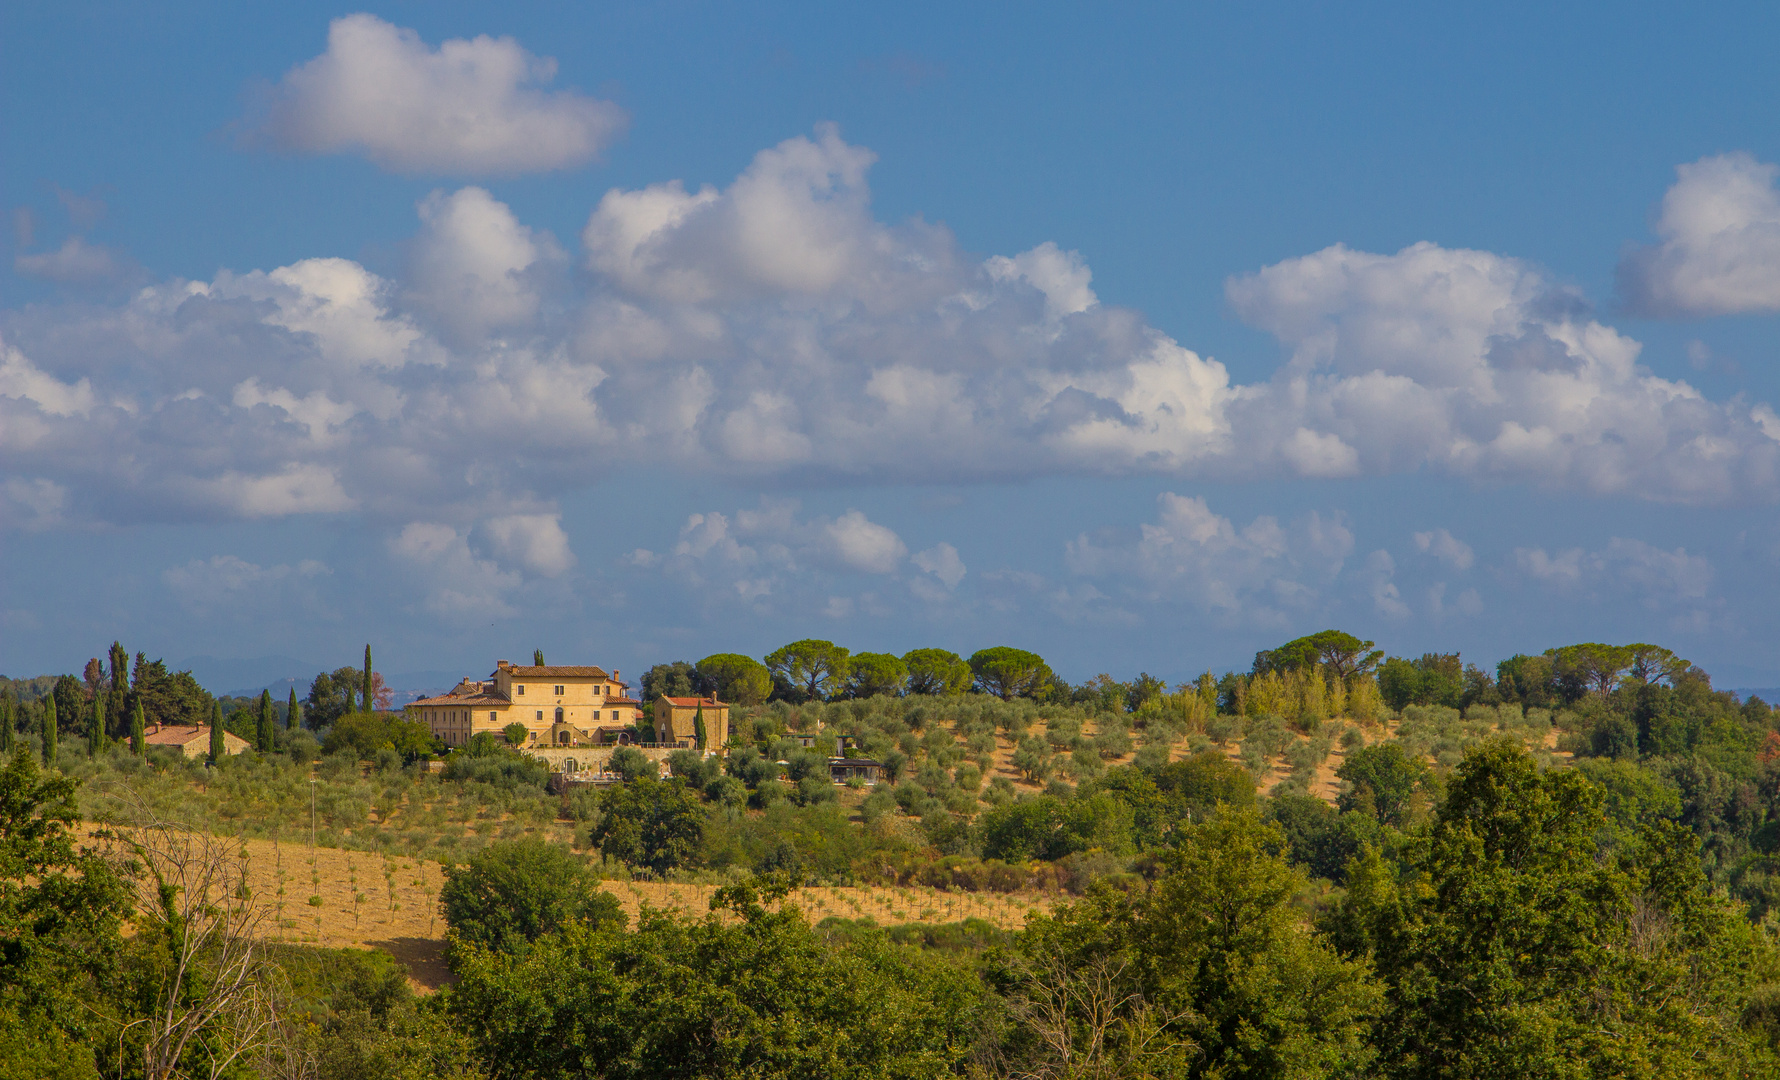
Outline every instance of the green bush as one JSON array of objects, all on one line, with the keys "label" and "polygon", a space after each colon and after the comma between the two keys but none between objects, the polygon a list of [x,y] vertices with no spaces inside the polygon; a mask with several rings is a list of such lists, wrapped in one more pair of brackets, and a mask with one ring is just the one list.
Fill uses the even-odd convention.
[{"label": "green bush", "polygon": [[707,817],[698,795],[679,780],[661,781],[647,775],[607,789],[600,795],[600,818],[590,833],[590,841],[607,857],[660,874],[676,868],[695,868],[703,863],[702,846]]},{"label": "green bush", "polygon": [[454,936],[460,942],[508,953],[519,952],[544,934],[554,932],[575,919],[595,925],[624,922],[616,898],[601,890],[581,862],[559,847],[534,837],[492,844],[475,855],[464,866],[448,868],[440,894],[441,908]]}]

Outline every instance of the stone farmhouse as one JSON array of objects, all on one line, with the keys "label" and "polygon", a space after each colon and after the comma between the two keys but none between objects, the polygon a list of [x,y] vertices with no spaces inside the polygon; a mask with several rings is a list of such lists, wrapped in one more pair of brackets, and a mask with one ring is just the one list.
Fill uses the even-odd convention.
[{"label": "stone farmhouse", "polygon": [[707,748],[719,748],[727,743],[731,733],[729,705],[720,701],[713,695],[706,697],[675,697],[664,695],[657,697],[652,710],[656,739],[658,744],[695,743],[697,736],[696,728],[701,714],[705,728]]},{"label": "stone farmhouse", "polygon": [[[208,756],[211,728],[207,725],[151,724],[146,727],[144,733],[144,743],[146,747],[175,747],[187,758],[195,759]],[[225,754],[233,756],[252,749],[249,742],[225,730],[223,736]]]},{"label": "stone farmhouse", "polygon": [[610,674],[597,666],[524,666],[500,660],[489,677],[483,680],[464,679],[447,694],[419,700],[409,707],[450,748],[467,744],[474,735],[487,731],[501,738],[504,727],[518,722],[528,731],[520,748],[595,746],[621,741],[620,731],[640,721],[641,704],[630,697],[628,685],[620,681],[616,668]]}]

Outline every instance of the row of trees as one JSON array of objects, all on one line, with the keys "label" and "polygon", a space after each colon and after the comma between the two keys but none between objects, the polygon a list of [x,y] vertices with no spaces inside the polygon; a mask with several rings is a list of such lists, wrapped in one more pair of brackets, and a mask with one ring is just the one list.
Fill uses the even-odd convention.
[{"label": "row of trees", "polygon": [[319,730],[327,727],[343,716],[355,713],[389,709],[393,700],[393,693],[385,684],[382,674],[373,668],[371,646],[366,644],[363,668],[347,666],[328,672],[318,673],[312,681],[306,701],[305,718],[312,729]]},{"label": "row of trees", "polygon": [[902,656],[868,652],[854,653],[828,640],[805,639],[782,646],[759,661],[741,654],[717,654],[695,663],[683,661],[655,665],[643,675],[642,688],[646,702],[664,694],[677,696],[714,695],[728,703],[752,706],[771,700],[787,700],[795,703],[886,695],[957,695],[975,690],[1002,698],[1043,698],[1057,682],[1049,666],[1037,654],[1009,647],[982,649],[967,659],[941,648],[916,649]]},{"label": "row of trees", "polygon": [[[1256,654],[1251,670],[1214,677],[1210,672],[1174,691],[1202,698],[1207,708],[1233,715],[1308,713],[1370,717],[1384,709],[1399,710],[1410,704],[1464,708],[1473,704],[1552,708],[1623,686],[1668,685],[1704,674],[1666,648],[1644,643],[1617,646],[1590,642],[1551,649],[1540,655],[1518,654],[1498,663],[1494,677],[1452,653],[1427,653],[1415,658],[1388,657],[1371,642],[1331,628]],[[910,695],[948,695],[974,692],[1131,712],[1170,696],[1166,683],[1144,672],[1126,682],[1102,674],[1076,687],[1057,677],[1042,656],[1012,647],[987,648],[965,658],[943,649],[917,649],[903,655],[851,651],[828,640],[806,639],[783,646],[759,660],[738,653],[717,654],[695,663],[681,661],[653,666],[643,677],[643,696],[712,694],[734,704],[756,705],[768,700],[806,701]]]},{"label": "row of trees", "polygon": [[[306,712],[293,687],[284,702],[274,702],[268,689],[251,699],[215,697],[201,687],[190,671],[169,672],[163,660],[150,661],[140,651],[129,668],[129,653],[115,641],[108,652],[109,664],[97,658],[89,660],[80,679],[67,675],[24,682],[9,680],[0,689],[0,752],[7,751],[22,732],[35,734],[44,763],[54,764],[60,737],[78,736],[94,754],[114,742],[128,740],[133,752],[143,753],[145,729],[150,725],[210,725],[209,759],[213,761],[224,755],[224,732],[246,739],[259,751],[282,749],[291,730],[323,730],[368,715],[372,707],[387,708],[391,694],[372,665],[371,647],[366,645],[364,667],[319,674],[312,683]],[[367,732],[378,724],[360,718],[348,735],[354,745],[387,733]],[[38,694],[20,699],[20,688],[40,690]],[[403,745],[413,742],[413,732],[400,732]]]}]

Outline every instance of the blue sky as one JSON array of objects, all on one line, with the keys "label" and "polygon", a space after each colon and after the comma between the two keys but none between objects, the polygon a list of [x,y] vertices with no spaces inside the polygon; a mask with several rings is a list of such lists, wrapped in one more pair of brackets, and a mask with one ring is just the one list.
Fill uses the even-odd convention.
[{"label": "blue sky", "polygon": [[1245,667],[1254,650],[1333,624],[1405,653],[1458,650],[1479,664],[1576,640],[1661,641],[1733,685],[1774,685],[1780,382],[1768,362],[1780,300],[1780,204],[1772,7],[1265,5],[1182,6],[426,5],[371,7],[66,5],[0,14],[0,200],[10,216],[0,299],[0,672],[74,670],[114,639],[166,658],[287,656],[332,668],[372,641],[389,671],[476,671],[529,650],[626,669],[817,635],[869,650],[1014,644],[1040,651],[1069,679]]}]

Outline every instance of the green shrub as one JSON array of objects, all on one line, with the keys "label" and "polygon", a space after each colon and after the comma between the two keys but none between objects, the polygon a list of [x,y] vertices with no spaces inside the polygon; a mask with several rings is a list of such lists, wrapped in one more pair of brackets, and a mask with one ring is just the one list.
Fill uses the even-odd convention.
[{"label": "green shrub", "polygon": [[561,848],[535,837],[492,844],[472,857],[465,866],[448,868],[439,901],[448,924],[458,941],[506,953],[519,952],[542,935],[556,931],[573,919],[595,925],[624,923],[616,898],[600,889],[583,864]]}]

